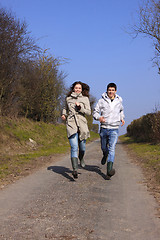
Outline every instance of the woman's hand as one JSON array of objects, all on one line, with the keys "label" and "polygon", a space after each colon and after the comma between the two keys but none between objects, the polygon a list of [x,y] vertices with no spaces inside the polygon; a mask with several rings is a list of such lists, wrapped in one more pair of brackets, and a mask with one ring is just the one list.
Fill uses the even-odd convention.
[{"label": "woman's hand", "polygon": [[66,116],[64,115],[62,115],[61,118],[63,121],[66,120]]},{"label": "woman's hand", "polygon": [[79,102],[75,102],[76,108],[75,106],[76,111],[78,111],[82,108],[81,107]]},{"label": "woman's hand", "polygon": [[75,102],[76,107],[77,106],[80,106],[80,103],[79,102]]}]

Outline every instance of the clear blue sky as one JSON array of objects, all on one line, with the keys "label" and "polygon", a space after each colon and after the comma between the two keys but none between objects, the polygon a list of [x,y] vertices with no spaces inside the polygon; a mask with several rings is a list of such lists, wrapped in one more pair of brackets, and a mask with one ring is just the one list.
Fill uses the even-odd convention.
[{"label": "clear blue sky", "polygon": [[98,100],[106,89],[106,85],[110,82],[115,82],[118,87],[117,93],[122,97],[125,109],[126,123],[124,127],[120,128],[120,134],[125,133],[127,125],[133,120],[138,118],[145,114],[152,112],[156,107],[160,107],[160,75],[157,74],[157,67],[153,68],[151,59],[154,55],[154,51],[151,40],[145,37],[141,36],[133,40],[123,29],[126,29],[136,21],[136,16],[140,0],[134,0],[132,1],[126,0],[32,0],[0,0],[0,7],[4,7],[13,12],[20,20],[25,20],[28,25],[28,30],[35,39],[39,39],[36,44],[47,50],[56,57],[62,57],[70,59],[69,63],[62,66],[62,68],[68,75],[65,81],[68,87],[76,80],[80,80],[90,85],[91,90],[91,94],[95,96]]}]

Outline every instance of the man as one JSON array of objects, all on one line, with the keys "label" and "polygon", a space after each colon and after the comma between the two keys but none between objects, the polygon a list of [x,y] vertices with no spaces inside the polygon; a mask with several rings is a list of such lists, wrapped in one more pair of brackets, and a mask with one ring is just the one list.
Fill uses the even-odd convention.
[{"label": "man", "polygon": [[[115,83],[109,83],[107,86],[107,92],[103,93],[101,98],[98,102],[93,112],[93,116],[95,120],[99,120],[101,124],[100,128],[101,148],[103,153],[103,158],[102,156],[101,164],[103,165],[107,162],[107,174],[106,176],[108,180],[109,178],[115,174],[115,169],[113,169],[113,165],[115,156],[115,148],[118,138],[119,126],[122,121],[121,127],[125,124],[124,118],[124,114],[122,102],[122,98],[116,94],[117,90],[117,87]],[[108,156],[108,161],[107,159]]]}]

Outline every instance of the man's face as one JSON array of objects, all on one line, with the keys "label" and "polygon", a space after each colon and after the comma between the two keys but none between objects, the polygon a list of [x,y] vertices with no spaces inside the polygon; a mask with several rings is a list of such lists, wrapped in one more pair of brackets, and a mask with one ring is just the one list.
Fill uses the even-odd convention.
[{"label": "man's face", "polygon": [[107,91],[107,94],[110,99],[114,99],[115,97],[116,91],[114,87],[109,87]]}]

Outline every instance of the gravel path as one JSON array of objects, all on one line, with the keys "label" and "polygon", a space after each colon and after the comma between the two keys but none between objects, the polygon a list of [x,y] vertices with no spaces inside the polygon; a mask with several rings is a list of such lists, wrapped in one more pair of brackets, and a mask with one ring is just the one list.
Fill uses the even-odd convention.
[{"label": "gravel path", "polygon": [[101,158],[100,142],[98,140],[87,145],[87,150],[85,158],[87,165],[85,169],[79,168],[79,178],[75,181],[72,177],[71,170],[71,166],[68,153],[65,157],[60,156],[59,161],[42,169],[31,175],[22,179],[0,191],[0,239],[3,240],[43,240],[47,239],[70,240],[138,240],[159,240],[160,232],[160,219],[156,217],[156,210],[157,204],[153,196],[148,192],[145,184],[145,180],[139,168],[132,163],[120,142],[116,147],[116,157],[114,166],[116,169],[116,173],[111,180],[105,180],[106,166],[101,166],[100,162]]}]

